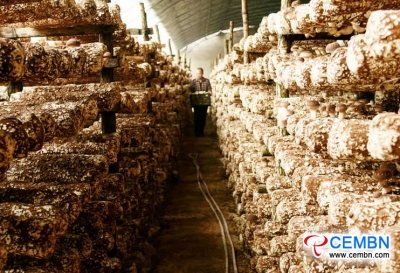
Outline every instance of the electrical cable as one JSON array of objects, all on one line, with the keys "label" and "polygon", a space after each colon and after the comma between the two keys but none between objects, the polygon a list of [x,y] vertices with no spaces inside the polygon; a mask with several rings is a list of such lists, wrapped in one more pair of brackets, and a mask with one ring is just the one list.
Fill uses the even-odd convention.
[{"label": "electrical cable", "polygon": [[232,257],[233,263],[234,273],[238,273],[236,261],[235,251],[232,239],[231,238],[228,226],[225,218],[222,212],[214,199],[209,191],[208,186],[202,177],[202,175],[200,172],[201,179],[204,184],[205,187],[207,192],[214,204],[217,208],[217,210],[220,214],[222,218],[226,231],[227,236],[231,246]]},{"label": "electrical cable", "polygon": [[225,269],[226,267],[225,273],[229,273],[229,258],[224,228],[222,224],[221,220],[211,202],[207,196],[206,195],[202,187],[200,182],[201,178],[201,174],[197,162],[197,154],[189,154],[189,158],[190,156],[193,160],[193,164],[196,166],[197,176],[197,180],[199,188],[201,191],[205,199],[214,213],[219,223],[220,228],[224,247],[225,257]]},{"label": "electrical cable", "polygon": [[[223,214],[215,200],[212,196],[210,192],[207,184],[204,180],[201,172],[200,171],[200,167],[197,162],[198,153],[189,153],[189,157],[193,159],[193,164],[195,165],[197,172],[197,179],[198,185],[203,195],[213,211],[219,223],[223,240],[225,252],[226,262],[226,272],[229,272],[229,258],[225,236],[227,236],[231,247],[232,256],[234,273],[239,273],[237,268],[235,250],[226,220]],[[200,182],[202,182],[206,190],[208,197],[205,194]],[[223,225],[222,227],[221,219],[222,219]],[[211,199],[212,203],[208,200]]]}]

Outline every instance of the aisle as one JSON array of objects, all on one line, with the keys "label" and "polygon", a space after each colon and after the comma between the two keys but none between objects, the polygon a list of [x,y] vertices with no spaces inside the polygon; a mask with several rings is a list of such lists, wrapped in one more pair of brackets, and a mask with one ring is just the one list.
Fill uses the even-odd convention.
[{"label": "aisle", "polygon": [[154,273],[225,273],[225,255],[219,226],[214,214],[205,200],[198,187],[196,176],[196,170],[188,153],[199,153],[198,160],[204,179],[207,183],[211,193],[223,212],[228,223],[235,246],[238,259],[239,273],[248,273],[248,262],[241,251],[236,223],[233,219],[238,216],[234,213],[235,205],[228,189],[223,166],[220,160],[221,155],[218,146],[218,142],[215,130],[208,117],[204,138],[194,138],[193,127],[188,128],[186,135],[182,140],[182,146],[178,165],[179,175],[179,181],[172,185],[166,199],[166,204],[164,214],[162,218],[162,230],[155,243],[157,248],[157,254],[154,261],[155,265]]}]

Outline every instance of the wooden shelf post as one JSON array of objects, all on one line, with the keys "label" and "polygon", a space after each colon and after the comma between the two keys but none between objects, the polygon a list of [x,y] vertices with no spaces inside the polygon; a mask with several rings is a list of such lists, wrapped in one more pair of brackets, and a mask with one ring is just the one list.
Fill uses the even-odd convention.
[{"label": "wooden shelf post", "polygon": [[168,45],[169,55],[172,56],[173,55],[171,43],[171,39],[168,39]]},{"label": "wooden shelf post", "polygon": [[[150,39],[149,34],[149,30],[147,24],[147,16],[145,10],[144,3],[141,2],[140,5],[141,10],[142,28],[143,40],[145,41],[149,41]],[[152,58],[148,55],[150,54],[145,54],[147,55],[144,55],[145,62],[150,63],[151,59]]]},{"label": "wooden shelf post", "polygon": [[228,55],[230,53],[229,46],[229,41],[227,38],[224,42],[225,55]]},{"label": "wooden shelf post", "polygon": [[[117,128],[116,115],[116,111],[119,109],[115,109],[115,111],[105,112],[100,113],[102,122],[102,133],[105,134],[115,133]],[[107,50],[111,53],[111,57],[113,57],[113,53],[114,51],[113,46],[113,42],[112,33],[108,32],[103,32],[99,34],[99,41],[103,43],[107,48]],[[109,83],[114,81],[114,68],[107,68],[103,67],[101,74],[101,83]],[[109,173],[115,173],[119,172],[119,162],[109,165]]]},{"label": "wooden shelf post", "polygon": [[177,53],[177,58],[178,64],[179,66],[181,62],[181,58],[180,51],[178,48]]},{"label": "wooden shelf post", "polygon": [[[102,124],[102,132],[103,134],[107,134],[116,132],[116,116],[115,112],[103,112],[102,114],[101,112]],[[101,42],[106,45],[108,51],[113,55],[113,51],[112,34],[110,33],[101,33],[99,36],[100,43]],[[113,68],[103,68],[101,72],[101,83],[109,83],[114,81]]]},{"label": "wooden shelf post", "polygon": [[[249,35],[249,24],[248,9],[248,5],[247,0],[242,0],[242,11],[243,29],[243,37],[246,39]],[[244,51],[244,64],[248,64],[249,60],[248,52]]]},{"label": "wooden shelf post", "polygon": [[162,51],[163,44],[162,46],[161,41],[159,30],[157,23],[153,28],[154,35],[156,36],[156,40],[158,44],[158,49],[161,53]]},{"label": "wooden shelf post", "polygon": [[154,33],[155,34],[157,43],[161,44],[161,40],[159,30],[158,25],[156,24],[153,29]]},{"label": "wooden shelf post", "polygon": [[183,59],[182,62],[185,69],[186,67],[187,62],[186,57],[186,53],[183,53]]},{"label": "wooden shelf post", "polygon": [[228,51],[232,52],[233,50],[233,44],[234,28],[234,21],[230,21],[230,29],[229,44],[229,48],[230,50]]},{"label": "wooden shelf post", "polygon": [[[111,54],[113,57],[113,51],[112,34],[110,33],[101,33],[99,36],[99,41],[106,45],[107,49]],[[113,72],[113,68],[106,68],[104,66],[101,72],[101,83],[107,83],[112,82],[114,81]]]},{"label": "wooden shelf post", "polygon": [[142,23],[142,27],[143,37],[144,41],[149,41],[149,31],[147,25],[147,18],[145,10],[144,3],[141,2],[140,5],[141,11]]},{"label": "wooden shelf post", "polygon": [[[286,52],[290,52],[291,44],[291,40],[287,37],[283,35],[279,35],[278,38],[278,51],[284,50]],[[285,89],[283,85],[277,84],[276,85],[276,94],[278,98],[288,98],[289,96],[289,90]],[[281,10],[291,6],[291,4],[292,0],[281,0]]]}]

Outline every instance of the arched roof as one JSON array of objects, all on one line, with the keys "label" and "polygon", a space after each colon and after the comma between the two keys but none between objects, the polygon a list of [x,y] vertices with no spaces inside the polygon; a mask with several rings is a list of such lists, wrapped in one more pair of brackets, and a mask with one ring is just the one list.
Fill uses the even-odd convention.
[{"label": "arched roof", "polygon": [[[153,9],[155,13],[167,30],[172,40],[177,48],[182,48],[201,38],[222,30],[229,29],[229,21],[235,21],[235,27],[242,27],[241,0],[148,0],[149,8]],[[258,27],[263,17],[269,14],[280,10],[281,0],[264,0],[262,1],[248,0],[249,24]]]}]

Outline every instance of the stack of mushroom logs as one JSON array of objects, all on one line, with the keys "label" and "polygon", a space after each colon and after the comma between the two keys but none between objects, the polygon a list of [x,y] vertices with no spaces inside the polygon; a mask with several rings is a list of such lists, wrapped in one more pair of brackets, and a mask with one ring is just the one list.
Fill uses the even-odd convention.
[{"label": "stack of mushroom logs", "polygon": [[[365,34],[355,35],[350,41],[310,40],[293,42],[290,52],[277,47],[276,37],[267,28],[277,19],[264,18],[256,35],[240,42],[213,70],[211,78],[214,89],[212,113],[217,121],[217,128],[229,183],[240,217],[239,223],[242,228],[241,239],[252,255],[252,265],[258,273],[265,272],[297,273],[302,272],[398,272],[400,265],[397,258],[399,254],[400,208],[399,166],[400,158],[400,125],[398,79],[399,47],[398,26],[400,19],[400,11],[373,11],[368,22],[361,22],[366,29]],[[304,233],[323,233],[380,234],[392,235],[392,261],[370,262],[329,260],[326,256],[316,259],[303,245]],[[276,88],[275,83],[281,85],[279,90],[288,89],[290,97],[282,98]],[[251,63],[243,64],[243,50],[249,51]],[[329,1],[349,5],[353,2]],[[361,23],[353,22],[354,26],[359,27]],[[376,2],[361,1],[372,5]]]},{"label": "stack of mushroom logs", "polygon": [[[126,30],[119,17],[119,8],[110,4],[100,9],[106,14],[105,19],[97,18],[100,23],[109,20],[117,26],[114,36],[114,53],[121,61],[114,75],[118,82],[100,84],[100,72],[109,60],[111,55],[102,43],[92,43],[95,36],[68,37],[52,38],[36,43],[0,38],[0,80],[5,86],[9,82],[23,82],[23,92],[14,93],[1,103],[0,118],[1,167],[2,179],[0,185],[0,272],[138,272],[149,267],[149,258],[153,249],[147,240],[158,230],[154,218],[156,208],[162,203],[164,186],[174,169],[175,157],[178,151],[180,130],[187,120],[189,83],[188,72],[159,51],[157,43],[149,42],[139,44],[126,34]],[[117,132],[108,134],[102,134],[102,122],[99,115],[104,112],[116,112]],[[38,7],[52,0],[23,4],[29,7]],[[149,54],[153,57],[152,64],[143,62],[144,54]],[[145,78],[152,86],[144,87]],[[151,76],[158,69],[158,77]],[[28,25],[36,26],[33,19]],[[32,11],[24,9],[22,15]]]}]

